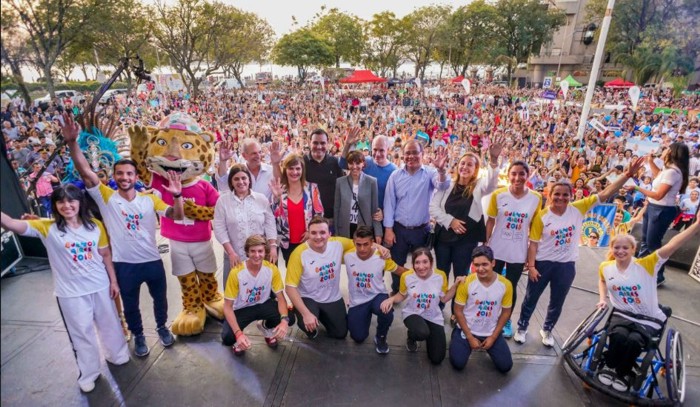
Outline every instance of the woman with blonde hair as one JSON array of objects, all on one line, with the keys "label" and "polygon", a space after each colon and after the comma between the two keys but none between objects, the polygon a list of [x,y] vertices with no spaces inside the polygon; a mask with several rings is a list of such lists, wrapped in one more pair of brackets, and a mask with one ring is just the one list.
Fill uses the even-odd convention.
[{"label": "woman with blonde hair", "polygon": [[293,250],[307,239],[307,224],[316,215],[323,216],[323,209],[319,190],[316,184],[307,182],[304,158],[299,154],[289,154],[283,161],[281,165],[281,178],[273,181],[270,185],[273,196],[272,210],[277,222],[277,232],[281,250],[286,264]]},{"label": "woman with blonde hair", "polygon": [[603,385],[611,386],[618,391],[627,391],[633,375],[633,368],[640,353],[647,347],[652,336],[658,333],[667,317],[659,307],[656,280],[660,269],[672,254],[686,241],[700,234],[700,221],[696,220],[691,226],[671,239],[667,244],[643,258],[635,258],[636,240],[630,234],[619,234],[612,238],[608,259],[599,266],[599,298],[598,307],[604,307],[608,296],[613,309],[608,331],[609,346],[604,355],[605,365],[598,375],[598,379]]},{"label": "woman with blonde hair", "polygon": [[479,178],[480,157],[472,152],[465,153],[458,161],[450,188],[443,191],[437,190],[430,204],[430,216],[436,219],[435,250],[437,268],[444,271],[448,277],[452,267],[456,276],[466,276],[471,260],[471,253],[478,244],[486,241],[486,229],[483,216],[484,212],[481,201],[483,196],[495,190],[498,183],[498,158],[503,148],[499,138],[489,148],[489,166],[487,176]]}]

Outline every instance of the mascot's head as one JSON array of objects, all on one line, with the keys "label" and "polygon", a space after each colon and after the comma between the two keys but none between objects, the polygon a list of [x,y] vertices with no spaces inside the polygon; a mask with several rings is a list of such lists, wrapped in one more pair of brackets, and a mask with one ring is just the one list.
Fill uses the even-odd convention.
[{"label": "mascot's head", "polygon": [[168,171],[172,170],[181,173],[181,179],[185,182],[205,172],[213,164],[214,152],[213,146],[214,138],[210,133],[204,132],[192,117],[184,113],[178,112],[168,116],[161,121],[156,129],[151,128],[146,165],[153,171],[165,177]]}]

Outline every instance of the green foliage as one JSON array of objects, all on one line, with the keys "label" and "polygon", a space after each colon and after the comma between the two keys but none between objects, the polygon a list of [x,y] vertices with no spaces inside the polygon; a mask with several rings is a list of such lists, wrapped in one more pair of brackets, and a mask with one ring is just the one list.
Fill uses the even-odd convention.
[{"label": "green foliage", "polygon": [[279,40],[273,49],[272,54],[272,59],[276,64],[297,67],[300,79],[303,82],[306,78],[309,67],[316,67],[320,68],[334,64],[335,60],[332,46],[317,34],[306,28],[301,29],[285,35]]},{"label": "green foliage", "polygon": [[415,76],[424,77],[426,67],[431,63],[442,32],[444,32],[444,27],[451,13],[450,6],[434,5],[414,9],[414,11],[403,18],[404,22],[406,51],[408,58],[416,64],[415,71]]},{"label": "green foliage", "polygon": [[[100,87],[102,83],[97,81],[68,81],[68,82],[55,83],[55,90],[73,90],[81,92],[94,92]],[[36,92],[42,93],[41,96],[48,91],[45,83],[39,82],[33,83],[26,83],[28,90],[33,93]],[[0,91],[11,90],[16,90],[18,89],[17,85],[11,82],[3,82],[0,85]],[[127,88],[127,83],[117,81],[112,86],[112,88]]]},{"label": "green foliage", "polygon": [[398,68],[405,59],[405,40],[407,29],[407,25],[405,20],[397,18],[393,12],[385,11],[380,13],[374,14],[371,20],[365,24],[365,32],[367,33],[368,41],[364,51],[363,60],[365,66],[377,72],[379,76],[386,77],[390,72],[394,76],[396,76]]},{"label": "green foliage", "polygon": [[340,60],[352,63],[359,63],[361,59],[364,46],[366,39],[362,29],[363,23],[358,17],[341,12],[336,7],[329,10],[326,14],[320,15],[318,21],[311,26],[312,31],[319,34],[331,47],[335,61],[336,67],[340,67]]}]

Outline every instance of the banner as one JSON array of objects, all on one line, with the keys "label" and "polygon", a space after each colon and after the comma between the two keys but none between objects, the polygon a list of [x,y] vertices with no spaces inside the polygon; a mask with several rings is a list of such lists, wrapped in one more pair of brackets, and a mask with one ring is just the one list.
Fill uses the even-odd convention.
[{"label": "banner", "polygon": [[668,114],[675,113],[680,114],[687,115],[688,111],[686,110],[672,108],[666,107],[658,107],[653,110],[653,114]]},{"label": "banner", "polygon": [[545,99],[552,100],[556,99],[557,97],[557,92],[556,92],[552,90],[546,90],[542,92],[541,97]]},{"label": "banner", "polygon": [[[582,226],[582,244],[586,244],[592,247],[607,247],[610,239],[610,231],[612,227],[617,207],[613,204],[602,204],[593,208],[586,213]],[[593,241],[590,240],[590,235],[593,233],[597,234],[598,238],[597,244]]]},{"label": "banner", "polygon": [[625,149],[633,150],[632,151],[634,155],[642,156],[647,155],[660,150],[661,147],[659,143],[654,142],[646,140],[627,139]]}]

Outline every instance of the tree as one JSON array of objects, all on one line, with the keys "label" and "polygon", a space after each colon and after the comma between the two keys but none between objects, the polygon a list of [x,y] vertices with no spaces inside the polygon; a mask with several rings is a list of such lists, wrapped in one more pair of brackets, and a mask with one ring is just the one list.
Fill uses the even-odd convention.
[{"label": "tree", "polygon": [[333,65],[335,61],[332,46],[318,35],[307,28],[301,28],[301,29],[285,35],[277,42],[272,51],[273,62],[280,65],[293,66],[297,67],[300,83],[305,81],[309,67],[321,67]]},{"label": "tree", "polygon": [[11,81],[16,84],[27,106],[31,105],[31,98],[22,73],[21,68],[27,64],[29,49],[27,45],[26,38],[19,29],[18,22],[14,15],[10,12],[9,14],[3,6],[0,24],[3,38],[0,42],[0,55],[2,64],[9,67]]},{"label": "tree", "polygon": [[432,5],[422,7],[415,10],[403,18],[406,29],[406,42],[408,58],[415,63],[415,76],[423,79],[425,74],[425,69],[433,60],[435,49],[438,43],[439,35],[442,31],[452,11],[449,6]]},{"label": "tree", "polygon": [[[103,23],[100,30],[85,36],[82,44],[84,53],[90,55],[96,52],[99,56],[101,64],[117,66],[121,58],[139,56],[153,59],[154,49],[149,43],[153,30],[148,11],[139,0],[115,0],[115,5],[108,16],[104,16]],[[128,69],[125,73],[128,90],[132,87],[132,75]]]},{"label": "tree", "polygon": [[311,25],[311,30],[321,36],[331,47],[335,62],[336,67],[340,67],[341,60],[352,63],[359,63],[361,59],[364,46],[366,39],[362,28],[363,22],[358,17],[344,13],[335,8],[330,9],[326,14],[321,14],[325,9],[323,7],[321,13],[317,14],[318,20]]},{"label": "tree", "polygon": [[[500,0],[495,4],[496,10],[495,32],[497,39],[496,55],[505,55],[512,58],[519,63],[527,62],[530,55],[539,53],[542,45],[549,41],[556,30],[566,22],[566,16],[564,12],[555,8],[551,8],[537,0]],[[510,83],[514,64],[508,62],[508,79]]]},{"label": "tree", "polygon": [[9,7],[9,11],[17,17],[22,30],[27,33],[33,64],[39,68],[47,83],[48,91],[51,97],[55,97],[52,69],[61,55],[69,45],[85,32],[98,29],[97,22],[93,17],[99,9],[103,11],[108,10],[112,7],[113,0],[100,1],[96,0],[8,0],[3,5],[3,10]]},{"label": "tree", "polygon": [[172,65],[181,76],[186,87],[193,97],[197,97],[199,92],[198,86],[204,78],[221,67],[222,63],[220,58],[222,49],[220,39],[229,34],[228,30],[235,29],[227,25],[227,14],[224,6],[220,3],[211,3],[200,0],[178,0],[175,6],[167,6],[163,0],[158,0],[155,5],[154,12],[156,21],[153,33],[157,46],[169,56]]},{"label": "tree", "polygon": [[366,47],[364,51],[363,62],[369,68],[378,72],[379,76],[386,77],[390,71],[395,78],[399,66],[405,61],[405,36],[406,32],[405,21],[397,18],[393,12],[385,11],[373,15],[372,20],[366,23],[365,30],[368,39]]},{"label": "tree", "polygon": [[228,24],[232,28],[227,35],[219,39],[222,43],[220,56],[225,75],[235,77],[241,86],[243,86],[242,75],[243,67],[252,62],[261,62],[266,59],[272,46],[275,32],[267,21],[253,13],[242,11],[234,7],[227,6]]},{"label": "tree", "polygon": [[466,75],[469,66],[474,63],[482,63],[489,60],[491,51],[494,45],[494,39],[493,32],[495,28],[496,12],[495,7],[482,0],[478,0],[467,5],[456,9],[450,16],[440,33],[437,47],[439,59],[449,64],[455,75]]}]

